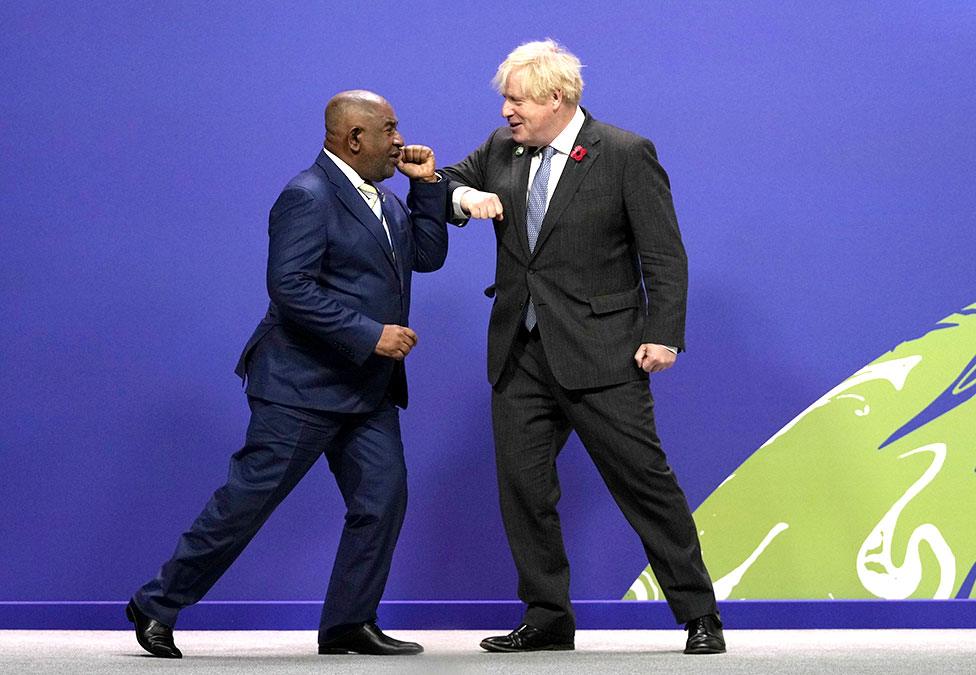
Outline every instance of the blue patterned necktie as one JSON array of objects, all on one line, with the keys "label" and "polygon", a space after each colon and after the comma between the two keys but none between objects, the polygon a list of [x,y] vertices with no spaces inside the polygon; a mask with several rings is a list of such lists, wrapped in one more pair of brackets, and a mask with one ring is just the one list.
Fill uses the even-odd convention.
[{"label": "blue patterned necktie", "polygon": [[[551,159],[555,152],[555,148],[548,146],[541,150],[541,163],[535,174],[529,193],[527,202],[526,223],[528,242],[530,253],[534,251],[546,210],[546,202],[551,165]],[[530,297],[526,310],[524,322],[527,329],[531,331],[536,325],[537,321],[535,309]]]}]

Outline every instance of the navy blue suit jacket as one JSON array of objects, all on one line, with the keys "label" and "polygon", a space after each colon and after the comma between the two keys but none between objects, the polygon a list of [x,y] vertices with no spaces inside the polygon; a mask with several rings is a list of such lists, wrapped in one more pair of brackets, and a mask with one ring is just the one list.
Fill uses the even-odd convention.
[{"label": "navy blue suit jacket", "polygon": [[247,342],[235,372],[246,380],[247,394],[280,404],[336,412],[355,413],[376,410],[388,393],[399,407],[407,406],[406,380],[402,362],[374,354],[384,324],[408,325],[412,271],[428,272],[440,269],[447,255],[446,220],[447,181],[432,183],[412,182],[406,205],[390,190],[377,185],[384,198],[382,207],[393,241],[394,257],[382,225],[349,180],[323,151],[313,165],[290,180],[270,211],[267,286],[271,301],[266,315]]}]

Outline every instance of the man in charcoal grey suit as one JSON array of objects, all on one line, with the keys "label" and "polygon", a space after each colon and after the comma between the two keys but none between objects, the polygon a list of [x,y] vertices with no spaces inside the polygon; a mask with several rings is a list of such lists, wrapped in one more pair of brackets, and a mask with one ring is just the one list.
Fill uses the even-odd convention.
[{"label": "man in charcoal grey suit", "polygon": [[578,105],[582,89],[579,59],[551,40],[520,46],[499,66],[494,83],[504,98],[502,114],[508,122],[462,162],[443,171],[453,182],[456,217],[494,218],[497,260],[488,341],[488,377],[493,388],[492,414],[502,515],[519,578],[519,596],[527,606],[522,624],[508,635],[486,638],[480,646],[494,652],[574,649],[575,620],[569,597],[569,571],[556,506],[560,493],[554,460],[575,429],[628,521],[638,534],[675,617],[688,631],[685,653],[724,653],[725,645],[711,581],[703,563],[696,529],[685,497],[670,468],[655,431],[647,374],[670,368],[683,346],[687,283],[687,263],[674,212],[668,179],[649,140],[597,121]]}]

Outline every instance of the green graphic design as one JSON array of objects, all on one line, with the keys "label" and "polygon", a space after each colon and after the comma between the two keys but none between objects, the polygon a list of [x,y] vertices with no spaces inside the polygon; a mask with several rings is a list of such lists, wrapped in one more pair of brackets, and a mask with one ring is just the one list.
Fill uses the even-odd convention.
[{"label": "green graphic design", "polygon": [[[924,336],[901,344],[827,392],[772,437],[718,486],[694,513],[706,561],[719,599],[890,599],[971,597],[976,549],[976,396],[976,304],[948,317]],[[656,580],[648,567],[626,593],[625,599],[663,599]]]}]

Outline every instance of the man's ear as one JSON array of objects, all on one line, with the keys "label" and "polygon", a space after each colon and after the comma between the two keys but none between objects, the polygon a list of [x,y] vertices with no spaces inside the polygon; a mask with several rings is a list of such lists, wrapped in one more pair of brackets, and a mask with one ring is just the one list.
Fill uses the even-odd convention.
[{"label": "man's ear", "polygon": [[354,126],[348,131],[347,142],[348,146],[351,152],[356,153],[360,151],[362,142],[361,137],[363,132],[363,128]]},{"label": "man's ear", "polygon": [[550,100],[553,109],[556,110],[560,107],[563,97],[561,90],[556,89],[552,92]]}]

